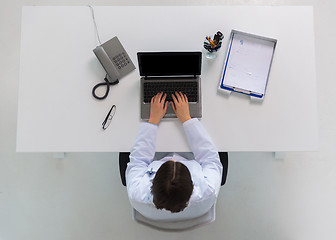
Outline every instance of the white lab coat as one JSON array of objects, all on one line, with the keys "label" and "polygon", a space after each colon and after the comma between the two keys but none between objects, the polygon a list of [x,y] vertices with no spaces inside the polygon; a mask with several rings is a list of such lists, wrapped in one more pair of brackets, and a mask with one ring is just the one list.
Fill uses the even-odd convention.
[{"label": "white lab coat", "polygon": [[[155,146],[158,126],[150,123],[143,123],[141,126],[131,151],[130,158],[126,171],[126,182],[129,199],[132,207],[144,216],[152,220],[165,221],[172,221],[190,219],[198,217],[208,212],[215,203],[219,192],[222,174],[222,167],[217,150],[205,129],[197,119],[192,119],[185,122],[183,126],[192,153],[160,153],[155,154]],[[194,187],[188,206],[183,211],[176,213],[172,213],[169,211],[156,209],[151,192],[152,181],[157,171],[162,164],[171,159],[183,163],[189,169]]]}]

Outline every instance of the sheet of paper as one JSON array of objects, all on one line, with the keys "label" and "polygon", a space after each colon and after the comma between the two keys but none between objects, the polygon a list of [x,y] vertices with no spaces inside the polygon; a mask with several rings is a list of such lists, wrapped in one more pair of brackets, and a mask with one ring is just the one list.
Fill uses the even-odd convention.
[{"label": "sheet of paper", "polygon": [[230,55],[229,55],[227,67],[223,83],[229,86],[243,89],[262,94],[264,94],[267,82],[268,75],[273,54],[274,48],[274,42],[256,38],[238,33],[235,33],[232,42]]}]

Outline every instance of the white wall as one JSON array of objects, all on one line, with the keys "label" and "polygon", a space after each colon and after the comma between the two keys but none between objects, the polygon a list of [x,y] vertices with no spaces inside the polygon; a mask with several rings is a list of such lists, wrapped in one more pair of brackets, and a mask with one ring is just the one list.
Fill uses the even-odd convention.
[{"label": "white wall", "polygon": [[[303,0],[289,1],[246,0],[234,1],[195,1],[154,1],[121,0],[117,1],[83,1],[79,0],[39,1],[1,0],[0,5],[0,139],[0,240],[22,240],[67,239],[71,240],[100,239],[229,239],[290,239],[301,240],[319,239],[328,240],[336,239],[336,163],[335,159],[336,133],[336,97],[334,93],[336,86],[335,67],[336,43],[336,2],[331,0],[307,1]],[[216,222],[208,226],[181,233],[169,233],[156,231],[133,222],[125,188],[121,186],[116,153],[69,153],[64,160],[53,159],[51,154],[15,153],[18,87],[19,79],[21,5],[84,5],[89,4],[96,5],[126,4],[131,5],[154,5],[158,3],[165,5],[214,5],[218,4],[285,5],[313,5],[315,13],[316,51],[320,141],[320,151],[312,153],[288,153],[285,160],[275,160],[271,153],[231,153],[227,184],[222,187],[218,201]]]}]

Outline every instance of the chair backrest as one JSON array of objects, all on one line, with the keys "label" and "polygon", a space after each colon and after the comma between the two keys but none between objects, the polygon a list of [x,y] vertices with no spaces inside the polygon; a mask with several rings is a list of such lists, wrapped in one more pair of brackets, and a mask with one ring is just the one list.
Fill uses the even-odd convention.
[{"label": "chair backrest", "polygon": [[[121,181],[124,186],[126,186],[126,182],[125,173],[127,167],[127,163],[130,161],[129,158],[130,152],[120,152],[119,155],[119,166]],[[221,161],[223,168],[222,178],[221,182],[221,186],[223,186],[225,183],[227,178],[228,166],[228,153],[226,152],[219,152],[220,161]]]},{"label": "chair backrest", "polygon": [[228,170],[228,152],[218,152],[219,154],[220,160],[222,164],[223,168],[221,184],[222,187],[226,182]]},{"label": "chair backrest", "polygon": [[130,152],[120,152],[119,155],[119,166],[121,181],[124,186],[126,186],[126,182],[125,173],[127,167],[127,163],[131,160],[129,158]]}]

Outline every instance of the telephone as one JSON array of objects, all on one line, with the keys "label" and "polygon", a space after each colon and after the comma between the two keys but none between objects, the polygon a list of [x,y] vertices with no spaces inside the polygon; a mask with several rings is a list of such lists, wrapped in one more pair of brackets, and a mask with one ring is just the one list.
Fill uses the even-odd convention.
[{"label": "telephone", "polygon": [[[93,51],[94,53],[105,70],[106,72],[105,83],[100,83],[95,86],[92,91],[93,96],[98,99],[105,99],[109,93],[109,89],[110,85],[114,85],[118,83],[120,79],[135,69],[135,67],[133,63],[129,57],[126,51],[117,37],[113,37],[113,38],[97,47]],[[105,95],[100,97],[95,94],[95,90],[99,87],[107,84],[107,89]]]}]

